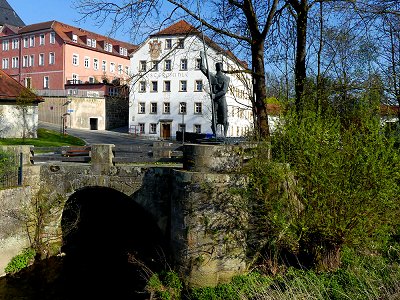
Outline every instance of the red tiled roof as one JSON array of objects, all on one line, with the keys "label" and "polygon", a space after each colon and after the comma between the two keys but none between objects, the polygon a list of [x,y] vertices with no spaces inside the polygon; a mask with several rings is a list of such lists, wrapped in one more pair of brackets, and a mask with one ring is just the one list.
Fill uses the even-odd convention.
[{"label": "red tiled roof", "polygon": [[171,35],[178,35],[182,34],[183,35],[193,33],[201,33],[195,27],[184,20],[181,20],[162,30],[152,35],[152,36]]},{"label": "red tiled roof", "polygon": [[[98,42],[105,41],[110,43],[114,46],[119,45],[125,48],[129,51],[136,50],[137,46],[129,43],[113,39],[109,37],[92,32],[73,26],[60,22],[54,20],[50,21],[39,23],[29,25],[22,28],[19,31],[20,34],[38,31],[43,30],[53,29],[65,42],[73,44],[78,44],[82,46],[86,47],[86,41],[82,41],[81,38],[85,36],[85,37],[89,38],[94,39]],[[72,41],[72,35],[68,35],[68,33],[72,33],[78,35],[78,43]],[[97,46],[96,50],[101,51],[105,51],[97,42]],[[114,50],[114,54],[119,55],[119,53]]]},{"label": "red tiled roof", "polygon": [[17,98],[23,93],[31,99],[32,99],[32,102],[42,102],[44,101],[42,97],[38,96],[22,85],[2,70],[0,70],[0,101],[16,101]]},{"label": "red tiled roof", "polygon": [[[151,35],[151,37],[171,35],[198,35],[201,39],[201,32],[195,27],[186,21],[185,20],[181,20],[168,27],[156,33]],[[204,40],[207,45],[213,48],[219,52],[222,52],[246,69],[248,68],[247,62],[240,60],[230,51],[224,49],[217,44],[204,34]]]}]

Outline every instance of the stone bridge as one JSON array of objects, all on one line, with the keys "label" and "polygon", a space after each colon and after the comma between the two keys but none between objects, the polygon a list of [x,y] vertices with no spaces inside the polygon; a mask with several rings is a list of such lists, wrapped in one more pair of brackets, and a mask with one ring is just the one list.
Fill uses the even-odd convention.
[{"label": "stone bridge", "polygon": [[[249,146],[215,145],[200,145],[188,144],[184,146],[183,165],[113,164],[113,145],[91,145],[91,163],[75,163],[55,162],[31,164],[29,147],[20,146],[12,149],[23,154],[23,186],[0,191],[0,214],[2,220],[0,224],[0,256],[15,256],[21,249],[32,244],[32,240],[40,241],[49,255],[72,251],[68,246],[73,237],[79,235],[80,223],[86,218],[95,224],[101,235],[127,240],[142,238],[141,243],[153,246],[155,240],[159,239],[168,249],[174,266],[190,286],[210,286],[229,281],[232,276],[244,272],[246,268],[245,253],[245,227],[247,216],[242,198],[236,193],[231,193],[232,189],[240,189],[246,186],[246,178],[237,172],[244,162],[244,154]],[[42,226],[39,230],[35,230],[34,220],[38,219],[40,214]],[[33,232],[40,232],[39,236],[32,233],[28,236],[26,228]],[[97,216],[101,220],[94,221]],[[118,223],[122,227],[114,227]]]}]

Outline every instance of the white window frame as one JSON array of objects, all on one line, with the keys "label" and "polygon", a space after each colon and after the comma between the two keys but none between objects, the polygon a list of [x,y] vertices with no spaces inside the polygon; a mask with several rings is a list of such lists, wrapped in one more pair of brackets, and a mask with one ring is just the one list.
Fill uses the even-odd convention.
[{"label": "white window frame", "polygon": [[158,81],[151,81],[150,90],[150,92],[154,92],[152,93],[158,92]]},{"label": "white window frame", "polygon": [[19,58],[18,56],[16,57],[12,57],[12,68],[16,69],[19,68]]},{"label": "white window frame", "polygon": [[49,89],[49,76],[44,76],[43,79],[43,88],[45,89]]},{"label": "white window frame", "polygon": [[157,132],[157,123],[150,123],[149,126],[149,133],[152,134],[156,134]]},{"label": "white window frame", "polygon": [[150,105],[150,114],[157,114],[158,112],[157,102],[151,102]]},{"label": "white window frame", "polygon": [[164,80],[164,90],[162,91],[167,92],[171,92],[171,82],[170,80],[166,80],[165,82]]},{"label": "white window frame", "polygon": [[39,58],[38,65],[40,66],[44,66],[45,62],[44,55],[46,54],[42,53],[39,53]]},{"label": "white window frame", "polygon": [[22,67],[28,67],[29,63],[29,60],[28,55],[24,55],[23,58],[23,62]]},{"label": "white window frame", "polygon": [[32,54],[30,55],[29,56],[29,67],[34,67],[35,63],[35,56],[36,55]]},{"label": "white window frame", "polygon": [[203,113],[202,102],[195,102],[194,105],[194,114],[201,114]]},{"label": "white window frame", "polygon": [[187,80],[181,80],[179,83],[179,91],[182,92],[187,92]]},{"label": "white window frame", "polygon": [[45,34],[40,34],[39,37],[39,45],[45,45]]},{"label": "white window frame", "polygon": [[99,68],[99,60],[96,58],[94,58],[93,61],[93,69],[97,71]]},{"label": "white window frame", "polygon": [[29,39],[26,35],[23,39],[23,48],[28,48],[29,46]]},{"label": "white window frame", "polygon": [[3,40],[2,43],[2,50],[4,51],[8,51],[9,49],[9,40],[7,39],[8,40]]},{"label": "white window frame", "polygon": [[2,61],[2,69],[8,69],[9,67],[9,58],[3,58]]},{"label": "white window frame", "polygon": [[75,66],[79,66],[79,54],[73,53],[72,58],[72,65]]},{"label": "white window frame", "polygon": [[55,36],[56,38],[55,32],[50,32],[49,36],[49,40],[50,44],[55,44]]},{"label": "white window frame", "polygon": [[51,65],[55,64],[55,53],[53,52],[49,52],[49,65]]},{"label": "white window frame", "polygon": [[33,35],[29,37],[29,47],[35,47],[35,36]]},{"label": "white window frame", "polygon": [[165,49],[172,49],[172,39],[166,39],[165,42]]},{"label": "white window frame", "polygon": [[170,114],[171,110],[171,103],[169,102],[164,102],[163,105],[163,114]]},{"label": "white window frame", "polygon": [[102,60],[102,71],[105,72],[107,71],[107,61],[106,60]]},{"label": "white window frame", "polygon": [[139,84],[139,92],[143,93],[146,92],[146,81],[140,81]]},{"label": "white window frame", "polygon": [[115,73],[115,63],[114,62],[110,62],[110,71],[111,73]]},{"label": "white window frame", "polygon": [[144,111],[146,111],[145,106],[145,102],[139,102],[138,105],[138,114],[143,114],[147,113]]},{"label": "white window frame", "polygon": [[19,40],[18,38],[14,38],[12,41],[12,49],[19,49]]},{"label": "white window frame", "polygon": [[187,114],[187,103],[185,102],[180,102],[179,105],[179,114]]},{"label": "white window frame", "polygon": [[201,80],[195,80],[195,92],[202,92],[203,88],[203,81]]},{"label": "white window frame", "polygon": [[90,68],[90,57],[86,56],[84,58],[84,66],[86,69]]},{"label": "white window frame", "polygon": [[172,62],[169,58],[168,60],[165,60],[164,65],[164,70],[167,71],[171,71],[172,69]]},{"label": "white window frame", "polygon": [[180,70],[183,71],[187,71],[188,69],[188,61],[185,57],[184,59],[181,59],[180,62]]}]

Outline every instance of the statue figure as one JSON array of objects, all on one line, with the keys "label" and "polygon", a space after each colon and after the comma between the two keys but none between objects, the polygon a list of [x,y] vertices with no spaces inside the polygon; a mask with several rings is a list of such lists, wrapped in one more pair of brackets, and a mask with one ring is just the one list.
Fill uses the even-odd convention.
[{"label": "statue figure", "polygon": [[211,126],[213,134],[216,136],[216,127],[219,123],[224,126],[224,137],[226,137],[229,123],[228,121],[226,96],[224,96],[227,92],[230,80],[231,79],[222,72],[222,63],[216,63],[216,73],[214,74],[210,72],[204,65],[205,59],[204,52],[200,51],[200,69],[204,75],[208,78],[211,89],[211,96],[213,108],[212,122],[212,126]]}]

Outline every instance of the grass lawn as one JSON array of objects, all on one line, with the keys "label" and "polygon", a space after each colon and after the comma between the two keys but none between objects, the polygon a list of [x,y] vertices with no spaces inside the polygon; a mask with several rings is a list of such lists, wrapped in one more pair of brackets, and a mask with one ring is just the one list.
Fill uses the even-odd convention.
[{"label": "grass lawn", "polygon": [[56,131],[49,130],[40,128],[38,130],[38,138],[34,139],[25,139],[25,140],[18,138],[8,138],[0,139],[0,145],[32,145],[38,147],[48,147],[71,146],[84,146],[85,142],[79,138],[68,135],[64,135]]}]

